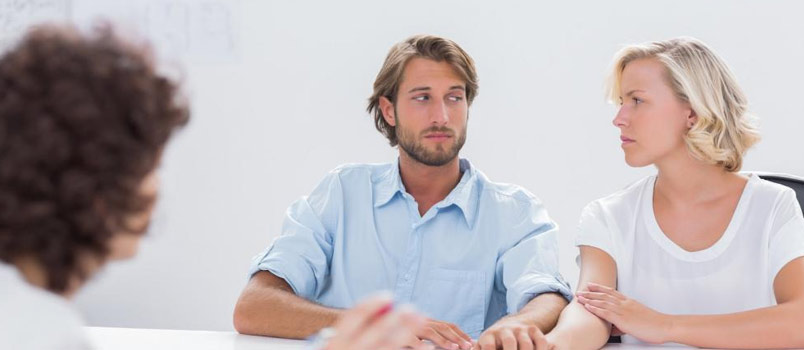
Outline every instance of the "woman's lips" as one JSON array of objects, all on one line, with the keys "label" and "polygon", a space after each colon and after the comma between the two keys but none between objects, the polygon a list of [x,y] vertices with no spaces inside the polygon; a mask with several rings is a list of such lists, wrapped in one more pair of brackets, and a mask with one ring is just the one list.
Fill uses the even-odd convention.
[{"label": "woman's lips", "polygon": [[620,138],[623,144],[623,145],[628,144],[634,143],[636,141],[632,139],[621,135]]}]

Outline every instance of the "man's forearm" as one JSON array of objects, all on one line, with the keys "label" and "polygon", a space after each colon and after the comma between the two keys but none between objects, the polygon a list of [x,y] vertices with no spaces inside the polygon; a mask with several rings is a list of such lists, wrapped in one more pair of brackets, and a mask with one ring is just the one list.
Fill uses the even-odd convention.
[{"label": "man's forearm", "polygon": [[576,302],[571,302],[564,310],[561,314],[558,324],[547,336],[548,341],[555,345],[557,350],[563,350],[567,349],[576,350],[592,350],[599,349],[605,345],[609,337],[610,333],[611,325],[608,323],[587,311],[582,305]]},{"label": "man's forearm", "polygon": [[547,333],[555,327],[559,316],[567,303],[566,299],[561,294],[555,293],[545,293],[539,295],[526,304],[518,313],[506,317],[515,318],[527,324],[537,326],[543,333]]},{"label": "man's forearm", "polygon": [[237,331],[244,334],[248,334],[300,339],[308,337],[323,328],[333,325],[343,310],[325,307],[295,295],[290,286],[283,280],[266,271],[255,274],[241,295],[235,307],[234,318],[234,325]]}]

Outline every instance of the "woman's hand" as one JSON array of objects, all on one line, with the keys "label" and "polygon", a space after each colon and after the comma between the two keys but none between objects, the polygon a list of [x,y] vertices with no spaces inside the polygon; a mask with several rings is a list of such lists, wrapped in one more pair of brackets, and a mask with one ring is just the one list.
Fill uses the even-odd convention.
[{"label": "woman's hand", "polygon": [[623,333],[633,336],[645,342],[655,344],[669,342],[672,325],[672,319],[670,315],[664,314],[651,309],[611,288],[593,283],[588,283],[588,291],[581,291],[576,293],[577,299],[588,311],[610,323]]}]

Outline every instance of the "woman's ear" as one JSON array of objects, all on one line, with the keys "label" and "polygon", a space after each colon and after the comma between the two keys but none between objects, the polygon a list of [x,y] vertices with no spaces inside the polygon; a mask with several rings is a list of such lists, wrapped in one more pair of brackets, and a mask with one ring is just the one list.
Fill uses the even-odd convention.
[{"label": "woman's ear", "polygon": [[690,129],[697,123],[698,117],[696,113],[693,109],[690,109],[690,112],[687,118],[687,128]]}]

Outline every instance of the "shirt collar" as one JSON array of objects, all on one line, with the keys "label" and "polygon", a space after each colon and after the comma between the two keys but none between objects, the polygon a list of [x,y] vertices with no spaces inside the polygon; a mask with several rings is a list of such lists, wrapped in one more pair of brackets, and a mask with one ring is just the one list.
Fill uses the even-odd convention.
[{"label": "shirt collar", "polygon": [[374,208],[379,207],[384,205],[390,201],[398,193],[404,193],[404,187],[401,181],[401,178],[399,174],[399,161],[397,157],[387,170],[379,174],[378,178],[374,183]]},{"label": "shirt collar", "polygon": [[[477,172],[472,165],[467,159],[459,159],[460,169],[463,174],[460,181],[444,200],[436,204],[437,209],[445,208],[455,204],[461,211],[468,227],[472,228],[476,214],[479,197],[477,191],[477,182],[479,181]],[[402,194],[406,193],[399,174],[399,160],[397,157],[388,170],[380,174],[375,184],[374,208],[380,207],[391,201],[398,193]]]}]

